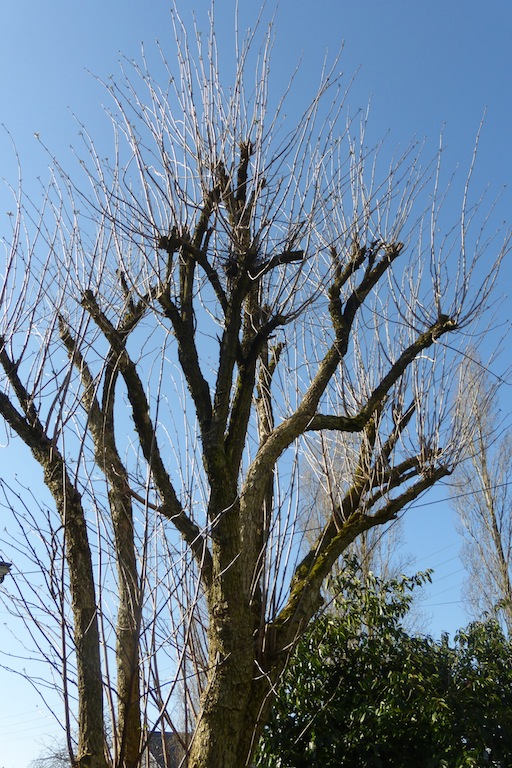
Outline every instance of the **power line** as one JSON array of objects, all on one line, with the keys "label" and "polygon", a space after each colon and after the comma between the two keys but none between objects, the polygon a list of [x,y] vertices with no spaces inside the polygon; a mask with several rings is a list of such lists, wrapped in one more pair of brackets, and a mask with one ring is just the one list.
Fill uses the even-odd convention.
[{"label": "power line", "polygon": [[471,491],[463,492],[435,500],[422,502],[417,504],[416,503],[410,508],[416,509],[421,507],[434,506],[443,503],[448,503],[455,499],[468,497],[469,496],[473,496],[479,493],[484,493],[512,485],[512,481],[507,481],[502,483],[496,484],[488,487],[477,489],[472,489]]}]

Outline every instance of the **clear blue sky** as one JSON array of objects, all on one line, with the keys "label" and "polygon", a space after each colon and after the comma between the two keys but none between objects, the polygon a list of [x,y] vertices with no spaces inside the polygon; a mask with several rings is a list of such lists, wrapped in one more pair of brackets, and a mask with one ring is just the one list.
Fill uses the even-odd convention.
[{"label": "clear blue sky", "polygon": [[[327,49],[333,56],[345,40],[341,63],[348,80],[359,69],[347,103],[353,113],[371,100],[371,133],[374,138],[387,136],[388,147],[406,146],[413,137],[425,138],[428,150],[434,152],[444,125],[445,166],[468,165],[479,121],[487,109],[474,187],[490,185],[495,194],[509,181],[512,170],[512,67],[510,61],[510,38],[512,31],[512,6],[509,0],[430,0],[426,2],[367,0],[347,2],[343,0],[281,0],[277,16],[273,74],[278,90],[302,57],[299,91],[314,88]],[[113,0],[76,3],[65,0],[4,0],[0,16],[3,34],[0,49],[0,121],[13,135],[22,160],[25,189],[35,189],[37,175],[44,178],[47,163],[33,134],[37,132],[56,155],[65,156],[78,131],[72,111],[95,133],[104,92],[87,70],[104,79],[118,71],[119,52],[130,58],[138,58],[141,40],[151,61],[154,41],[158,37],[164,48],[172,33],[166,0]],[[442,488],[408,515],[406,549],[415,555],[417,568],[435,567],[436,573],[423,607],[430,617],[431,632],[454,631],[467,621],[459,595],[464,573],[458,558],[460,543],[454,531],[453,514],[443,500],[449,494]],[[56,731],[32,688],[0,668],[0,768],[23,768],[40,752],[42,738]],[[232,0],[217,0],[217,20],[222,34],[232,32]],[[0,137],[1,175],[15,181],[12,159],[6,137]],[[17,454],[3,451],[1,467],[6,474],[25,470]],[[179,3],[182,15],[187,18],[193,8],[201,24],[210,2]],[[496,216],[512,221],[511,194],[506,189]],[[9,617],[3,612],[0,618],[0,644],[14,646],[8,632]],[[254,18],[254,3],[240,0],[243,18]],[[0,192],[0,236],[9,232]],[[511,274],[508,267],[502,283],[506,289]],[[0,533],[0,557],[10,556],[3,550]],[[505,316],[511,308],[507,301],[502,310]],[[0,529],[9,523],[2,519]]]}]

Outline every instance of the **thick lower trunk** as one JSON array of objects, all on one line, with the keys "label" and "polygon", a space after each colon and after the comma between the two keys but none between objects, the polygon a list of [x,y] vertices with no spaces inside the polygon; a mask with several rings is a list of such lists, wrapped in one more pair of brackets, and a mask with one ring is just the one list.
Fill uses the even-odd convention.
[{"label": "thick lower trunk", "polygon": [[253,680],[246,686],[234,685],[229,668],[217,672],[208,692],[200,720],[196,729],[189,757],[188,768],[249,768],[252,764],[252,759],[272,702],[271,688],[265,678]]},{"label": "thick lower trunk", "polygon": [[262,611],[258,583],[254,576],[258,571],[260,554],[263,546],[259,530],[262,513],[262,502],[241,511],[235,483],[226,475],[218,485],[217,493],[212,493],[210,500],[209,518],[216,521],[212,551],[213,577],[207,591],[209,622],[209,671],[207,685],[202,697],[200,714],[193,736],[188,757],[187,768],[242,768],[250,766],[260,732],[271,705],[271,694],[273,687],[265,670],[265,661],[260,658],[259,645]]},{"label": "thick lower trunk", "polygon": [[[226,538],[221,556],[228,550],[228,555],[224,561],[219,558],[218,570],[220,577],[213,582],[208,595],[210,620],[209,633],[209,672],[207,686],[202,698],[201,714],[192,741],[187,768],[242,768],[250,763],[253,726],[258,720],[257,715],[263,701],[261,680],[265,681],[255,662],[260,611],[256,601],[250,597],[250,580],[247,575],[253,570],[247,566],[247,559],[235,556],[240,550],[240,545]],[[214,546],[214,563],[217,554]]]}]

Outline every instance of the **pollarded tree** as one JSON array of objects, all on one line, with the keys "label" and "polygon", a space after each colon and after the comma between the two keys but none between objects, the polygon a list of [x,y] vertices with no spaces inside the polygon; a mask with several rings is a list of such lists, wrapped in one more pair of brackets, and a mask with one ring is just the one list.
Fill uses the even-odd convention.
[{"label": "pollarded tree", "polygon": [[[118,84],[106,84],[112,101],[113,159],[104,159],[84,127],[80,170],[68,174],[56,160],[42,204],[34,207],[18,192],[2,293],[0,412],[8,429],[29,447],[53,499],[55,512],[16,502],[5,490],[20,530],[16,545],[43,566],[43,583],[36,589],[17,580],[16,606],[45,609],[48,627],[37,613],[52,670],[61,673],[70,753],[80,766],[137,766],[150,727],[167,727],[179,685],[189,694],[190,768],[248,765],[288,657],[321,601],[321,584],[340,555],[363,532],[387,522],[454,468],[467,424],[456,421],[450,403],[453,386],[451,353],[484,310],[507,244],[498,249],[479,284],[474,270],[484,251],[477,209],[469,210],[466,186],[456,242],[437,243],[434,234],[441,223],[437,173],[430,179],[410,150],[385,170],[379,182],[380,161],[346,120],[336,61],[296,124],[287,124],[284,99],[271,111],[269,92],[270,36],[257,51],[253,35],[238,46],[234,78],[225,86],[221,80],[214,28],[206,44],[199,34],[195,49],[175,14],[177,62],[153,80],[144,63]],[[298,557],[299,458],[306,445],[329,431],[349,435],[358,457],[325,525],[305,556]],[[77,716],[78,746],[72,740],[72,716]]]}]

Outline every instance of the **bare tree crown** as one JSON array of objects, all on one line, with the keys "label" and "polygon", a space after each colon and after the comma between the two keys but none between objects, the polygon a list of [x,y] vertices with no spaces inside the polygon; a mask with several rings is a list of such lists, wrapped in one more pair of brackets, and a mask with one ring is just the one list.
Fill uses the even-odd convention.
[{"label": "bare tree crown", "polygon": [[[120,82],[107,82],[113,143],[107,160],[84,125],[76,155],[79,170],[68,173],[55,158],[43,199],[36,206],[15,189],[17,211],[6,246],[7,264],[1,288],[0,413],[6,424],[32,451],[55,503],[55,514],[8,501],[25,539],[33,526],[41,532],[42,545],[19,547],[42,567],[45,592],[21,583],[15,601],[24,616],[35,605],[45,604],[48,661],[64,671],[62,686],[68,725],[78,718],[78,746],[69,738],[69,752],[85,765],[137,765],[144,747],[147,726],[169,727],[172,697],[184,690],[191,766],[243,765],[249,759],[272,699],[272,688],[299,636],[320,605],[322,583],[337,559],[359,534],[392,519],[456,465],[467,424],[455,418],[453,354],[486,308],[508,241],[494,253],[489,268],[482,216],[469,203],[469,172],[456,239],[438,240],[441,199],[438,168],[424,169],[412,146],[382,172],[380,152],[366,148],[365,120],[347,121],[338,60],[324,73],[317,92],[294,126],[285,119],[288,94],[273,108],[269,84],[271,33],[258,50],[254,32],[240,44],[234,80],[222,83],[215,31],[195,45],[175,13],[176,65],[162,57],[163,73],[155,83],[145,62],[127,65]],[[342,480],[320,469],[331,506],[325,524],[306,554],[299,556],[302,457],[319,466],[334,439],[347,460]],[[477,266],[485,253],[485,276]]]}]

